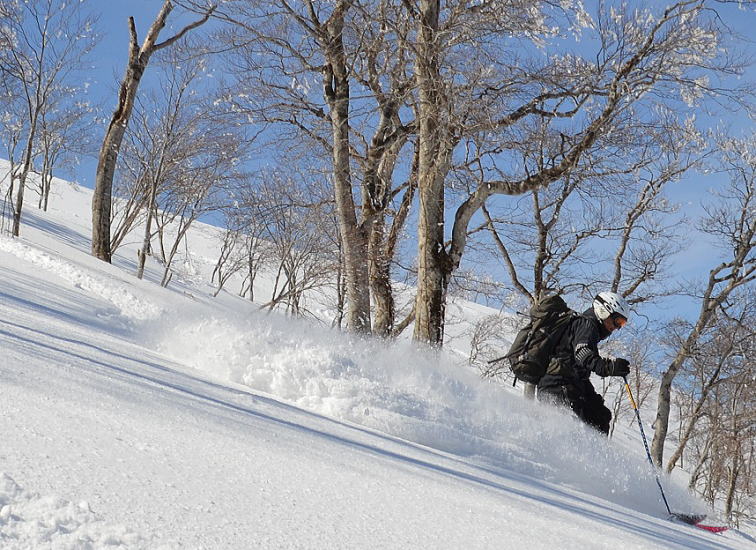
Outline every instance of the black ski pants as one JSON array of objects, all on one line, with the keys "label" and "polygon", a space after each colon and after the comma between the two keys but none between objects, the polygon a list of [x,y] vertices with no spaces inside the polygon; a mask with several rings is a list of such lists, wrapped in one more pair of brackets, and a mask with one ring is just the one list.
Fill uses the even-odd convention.
[{"label": "black ski pants", "polygon": [[610,411],[604,404],[603,398],[596,392],[592,384],[588,380],[564,385],[545,388],[539,388],[538,395],[539,400],[559,406],[567,406],[585,423],[603,433],[608,435],[612,416]]}]

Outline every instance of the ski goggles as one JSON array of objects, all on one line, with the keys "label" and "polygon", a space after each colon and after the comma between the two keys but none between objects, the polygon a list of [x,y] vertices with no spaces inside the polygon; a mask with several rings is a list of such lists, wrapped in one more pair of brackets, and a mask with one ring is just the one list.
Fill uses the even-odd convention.
[{"label": "ski goggles", "polygon": [[611,315],[611,318],[616,329],[619,329],[625,326],[627,322],[627,319],[623,316],[615,313]]}]

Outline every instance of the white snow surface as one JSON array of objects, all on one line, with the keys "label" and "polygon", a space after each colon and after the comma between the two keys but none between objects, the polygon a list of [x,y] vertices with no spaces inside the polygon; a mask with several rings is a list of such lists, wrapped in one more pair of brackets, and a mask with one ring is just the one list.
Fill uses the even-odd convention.
[{"label": "white snow surface", "polygon": [[[517,392],[481,380],[475,372],[447,353],[427,351],[405,341],[390,343],[350,336],[311,320],[292,320],[225,292],[214,298],[208,282],[217,251],[217,229],[200,225],[190,234],[189,276],[165,289],[159,287],[160,267],[152,263],[145,281],[133,276],[136,242],[120,248],[112,266],[89,256],[89,191],[59,182],[48,213],[27,209],[20,239],[0,238],[0,549],[176,548],[205,549],[289,548],[412,549],[754,549],[753,530],[732,530],[718,535],[669,521],[635,425],[621,425],[609,441],[562,412],[524,400]],[[708,511],[679,481],[662,477],[667,498],[675,512]],[[468,311],[480,313],[481,307],[470,303]]]}]

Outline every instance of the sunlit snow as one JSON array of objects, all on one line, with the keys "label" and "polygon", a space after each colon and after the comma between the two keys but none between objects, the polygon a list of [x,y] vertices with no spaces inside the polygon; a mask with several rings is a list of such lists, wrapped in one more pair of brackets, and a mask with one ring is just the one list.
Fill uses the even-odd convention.
[{"label": "sunlit snow", "polygon": [[[0,235],[0,434],[0,549],[70,548],[233,549],[261,548],[574,549],[753,549],[753,532],[743,529],[716,535],[669,521],[635,425],[624,421],[608,441],[567,415],[524,400],[518,391],[485,382],[452,355],[419,349],[406,340],[389,344],[347,335],[311,320],[294,320],[260,310],[230,290],[213,299],[210,275],[219,247],[218,230],[201,224],[190,232],[193,276],[161,289],[162,267],[149,262],[146,280],[135,278],[137,237],[119,250],[112,266],[89,256],[90,191],[57,181],[49,213],[25,209],[20,240]],[[662,480],[671,505],[678,512],[706,511],[704,504],[688,494],[684,477]],[[481,305],[457,303],[457,310],[480,316]]]}]

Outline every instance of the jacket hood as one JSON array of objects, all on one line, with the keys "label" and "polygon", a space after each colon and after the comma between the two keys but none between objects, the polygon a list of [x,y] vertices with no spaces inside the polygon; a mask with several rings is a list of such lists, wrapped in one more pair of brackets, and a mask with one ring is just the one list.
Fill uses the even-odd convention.
[{"label": "jacket hood", "polygon": [[600,341],[605,339],[612,333],[606,329],[603,322],[599,320],[594,311],[593,307],[590,307],[582,313],[582,316],[588,318],[597,325],[599,331]]}]

